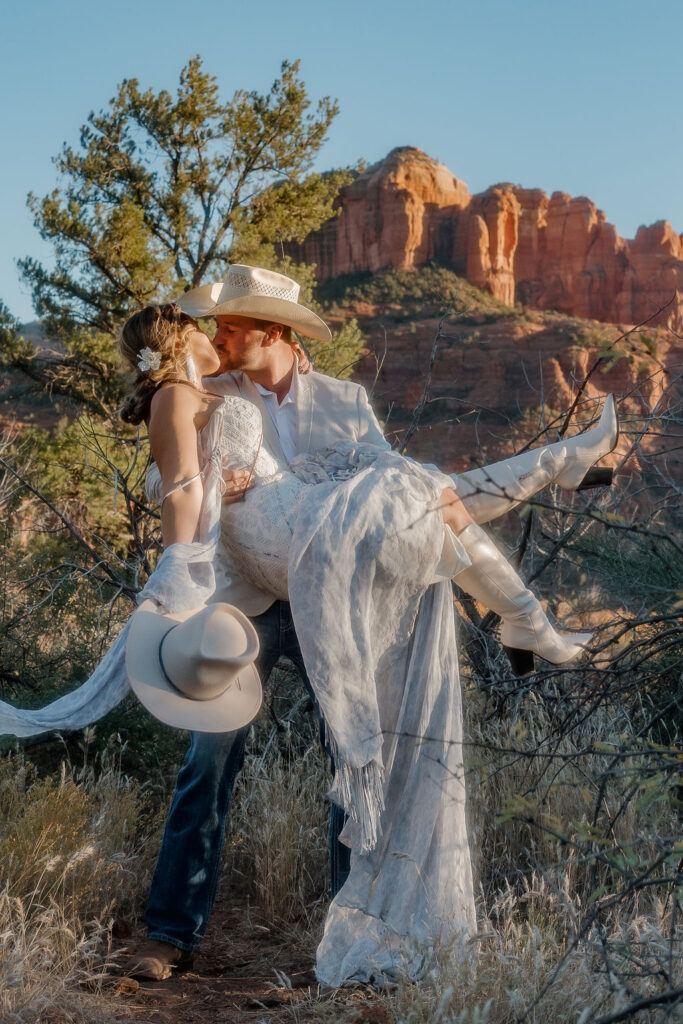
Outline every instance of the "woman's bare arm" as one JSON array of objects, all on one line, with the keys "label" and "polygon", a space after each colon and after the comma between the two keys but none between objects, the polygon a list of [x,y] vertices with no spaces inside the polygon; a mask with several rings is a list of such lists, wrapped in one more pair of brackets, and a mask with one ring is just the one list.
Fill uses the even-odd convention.
[{"label": "woman's bare arm", "polygon": [[161,476],[164,497],[161,506],[161,519],[164,547],[179,542],[190,543],[195,540],[203,496],[203,483],[200,475],[197,436],[197,416],[201,408],[201,400],[189,388],[171,385],[158,391],[152,402],[149,430],[151,448]]}]

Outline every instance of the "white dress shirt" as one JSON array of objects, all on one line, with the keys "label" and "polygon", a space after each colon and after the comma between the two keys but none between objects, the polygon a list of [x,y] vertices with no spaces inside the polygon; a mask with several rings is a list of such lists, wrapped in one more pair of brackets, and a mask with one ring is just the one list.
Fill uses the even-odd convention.
[{"label": "white dress shirt", "polygon": [[285,457],[289,461],[296,455],[297,441],[297,375],[295,367],[289,391],[279,403],[275,392],[271,392],[255,381],[251,381],[263,400],[279,439]]}]

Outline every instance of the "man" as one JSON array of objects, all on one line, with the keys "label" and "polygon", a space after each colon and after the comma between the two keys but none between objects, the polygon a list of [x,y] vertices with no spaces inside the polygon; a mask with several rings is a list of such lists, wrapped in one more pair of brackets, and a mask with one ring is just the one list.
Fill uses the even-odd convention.
[{"label": "man", "polygon": [[[258,407],[262,414],[264,448],[289,461],[295,454],[323,448],[341,440],[355,440],[389,448],[363,389],[355,383],[336,380],[314,372],[299,374],[291,334],[292,330],[321,341],[332,337],[322,320],[298,302],[299,285],[282,275],[264,269],[232,265],[223,284],[205,285],[185,294],[178,302],[190,316],[214,316],[217,326],[214,345],[221,358],[220,375],[211,381],[211,391],[242,395]],[[217,887],[225,827],[235,779],[243,764],[247,728],[224,734],[194,733],[178,779],[151,888],[146,914],[148,940],[126,966],[129,974],[155,980],[169,978],[173,968],[188,968],[207,926]],[[219,546],[216,562],[216,600],[235,605],[251,618],[260,640],[259,671],[264,684],[281,655],[292,659],[312,697],[288,604],[240,579],[230,564],[226,551]],[[506,462],[501,484],[489,487],[488,499],[477,479],[469,489],[479,522],[500,514],[549,481],[553,475],[534,452]],[[333,805],[330,833],[332,894],[340,888],[348,871],[349,851],[338,842],[343,813]],[[450,487],[443,492],[444,519],[457,534],[473,521]],[[249,483],[249,467],[236,467],[226,474],[226,500],[240,499]],[[492,485],[498,478],[495,466],[482,479]],[[516,484],[526,476],[524,487]]]}]

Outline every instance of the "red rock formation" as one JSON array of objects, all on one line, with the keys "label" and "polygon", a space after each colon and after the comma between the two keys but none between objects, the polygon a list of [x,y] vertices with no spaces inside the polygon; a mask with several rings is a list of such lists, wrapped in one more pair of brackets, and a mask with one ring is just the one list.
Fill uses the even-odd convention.
[{"label": "red rock formation", "polygon": [[509,305],[516,302],[601,321],[640,323],[670,302],[654,321],[683,331],[683,240],[666,221],[640,228],[634,241],[624,240],[590,199],[556,192],[549,199],[543,191],[503,183],[475,196],[442,165],[415,148],[394,149],[387,158],[362,173],[340,194],[340,214],[291,251],[300,259],[317,264],[319,276],[325,279],[348,273],[388,268],[409,269],[436,258]]},{"label": "red rock formation", "polygon": [[664,305],[675,295],[667,323],[680,333],[683,322],[681,311],[683,304],[683,237],[676,234],[668,221],[660,221],[648,227],[640,227],[634,240],[629,243],[629,271],[625,277],[621,292],[617,298],[618,317],[630,322],[640,322],[650,315],[652,307]]},{"label": "red rock formation", "polygon": [[[457,233],[453,254],[453,265],[474,285],[490,292],[497,298],[511,306],[515,300],[514,259],[519,240],[519,228],[521,208],[511,185],[498,185],[474,197],[466,212],[462,215],[463,229],[460,237]],[[466,239],[465,261],[462,265],[461,236]]]},{"label": "red rock formation", "polygon": [[435,257],[440,258],[448,251],[453,213],[466,208],[471,200],[470,191],[443,166],[413,147],[393,150],[385,160],[362,173],[342,192],[340,216],[328,222],[299,247],[293,247],[305,260],[318,266],[321,277],[328,278],[343,274],[384,268],[411,269]]},{"label": "red rock formation", "polygon": [[549,201],[543,192],[514,189],[522,201],[522,223],[526,222],[525,243],[516,254],[515,265],[516,297],[527,304],[593,319],[616,320],[615,299],[620,292],[627,263],[627,243],[621,239],[615,229],[591,200],[584,197],[573,198],[564,193],[554,193]]}]

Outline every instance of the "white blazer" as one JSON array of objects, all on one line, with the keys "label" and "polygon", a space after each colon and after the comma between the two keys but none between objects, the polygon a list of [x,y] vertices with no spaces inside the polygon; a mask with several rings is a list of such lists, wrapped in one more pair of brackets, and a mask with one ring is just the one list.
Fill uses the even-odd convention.
[{"label": "white blazer", "polygon": [[[390,447],[371,407],[365,389],[356,383],[338,380],[313,371],[305,375],[295,374],[297,429],[297,454],[321,449],[341,440],[356,440],[374,444],[385,449]],[[216,576],[216,592],[213,600],[228,602],[250,616],[261,614],[274,602],[275,598],[239,577],[224,547],[219,543],[214,565]],[[260,409],[263,421],[263,447],[280,460],[284,457],[277,433],[261,396],[245,373],[238,372],[206,380],[213,393],[242,395]]]}]

